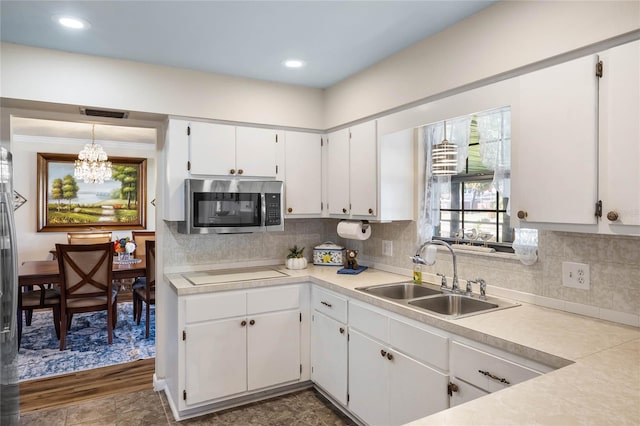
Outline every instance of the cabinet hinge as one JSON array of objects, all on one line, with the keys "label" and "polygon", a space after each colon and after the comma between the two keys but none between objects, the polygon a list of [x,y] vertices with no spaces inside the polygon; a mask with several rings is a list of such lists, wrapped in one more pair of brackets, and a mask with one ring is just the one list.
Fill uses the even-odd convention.
[{"label": "cabinet hinge", "polygon": [[300,374],[302,374],[302,370],[303,368],[302,364],[300,364]]},{"label": "cabinet hinge", "polygon": [[349,132],[349,139],[352,139],[352,135],[350,131]]},{"label": "cabinet hinge", "polygon": [[190,126],[187,126],[187,135],[190,136],[191,132]]},{"label": "cabinet hinge", "polygon": [[276,176],[278,173],[278,169],[279,171],[278,165],[275,166],[275,170]]},{"label": "cabinet hinge", "polygon": [[191,165],[190,161],[187,161],[187,170],[190,171]]},{"label": "cabinet hinge", "polygon": [[348,332],[347,336],[347,340],[350,341],[350,335]]},{"label": "cabinet hinge", "polygon": [[278,134],[276,134],[275,137],[275,142],[278,143]]},{"label": "cabinet hinge", "polygon": [[324,144],[323,142],[323,138],[321,136],[320,140],[321,146],[322,148]]},{"label": "cabinet hinge", "polygon": [[182,338],[183,341],[186,340],[186,331],[184,330],[183,329]]},{"label": "cabinet hinge", "polygon": [[350,400],[350,396],[351,395],[347,394],[347,402],[351,401]]},{"label": "cabinet hinge", "polygon": [[596,64],[596,76],[600,78],[604,77],[603,76],[603,61],[598,61]]},{"label": "cabinet hinge", "polygon": [[602,216],[602,202],[603,201],[599,200],[596,202],[595,209],[595,216],[601,218]]},{"label": "cabinet hinge", "polygon": [[312,322],[316,321],[315,320],[315,318],[313,314],[312,315]]},{"label": "cabinet hinge", "polygon": [[299,316],[299,322],[302,322],[302,313],[300,313]]},{"label": "cabinet hinge", "polygon": [[311,373],[315,372],[314,371],[314,367],[312,365],[311,369]]},{"label": "cabinet hinge", "polygon": [[187,398],[187,394],[186,390],[183,390],[183,400],[187,401],[186,400]]},{"label": "cabinet hinge", "polygon": [[321,202],[321,213],[324,209],[323,202]]}]

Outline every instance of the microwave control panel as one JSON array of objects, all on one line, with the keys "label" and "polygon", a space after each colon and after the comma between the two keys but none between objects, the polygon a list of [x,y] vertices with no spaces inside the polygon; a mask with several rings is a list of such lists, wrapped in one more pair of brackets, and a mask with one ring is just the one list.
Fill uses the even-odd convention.
[{"label": "microwave control panel", "polygon": [[265,226],[280,225],[282,220],[281,213],[281,194],[277,193],[265,193],[266,213],[265,222]]}]

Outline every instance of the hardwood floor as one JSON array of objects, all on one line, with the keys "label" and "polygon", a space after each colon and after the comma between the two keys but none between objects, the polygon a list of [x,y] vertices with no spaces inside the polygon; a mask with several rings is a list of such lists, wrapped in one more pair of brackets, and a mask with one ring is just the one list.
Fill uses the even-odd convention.
[{"label": "hardwood floor", "polygon": [[151,358],[107,367],[71,373],[47,378],[25,381],[20,383],[20,407],[21,413],[53,407],[60,407],[91,399],[117,394],[152,389],[153,385],[153,375],[155,368],[155,359]]}]

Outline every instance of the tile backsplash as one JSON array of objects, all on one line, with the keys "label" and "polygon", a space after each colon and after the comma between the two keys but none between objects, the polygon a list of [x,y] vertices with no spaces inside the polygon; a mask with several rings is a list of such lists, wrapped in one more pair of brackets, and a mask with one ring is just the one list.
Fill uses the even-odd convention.
[{"label": "tile backsplash", "polygon": [[[585,308],[593,307],[597,310],[607,310],[637,317],[640,313],[640,237],[572,233],[564,232],[541,231],[539,235],[539,261],[531,266],[522,265],[514,256],[498,256],[457,253],[460,280],[484,278],[490,286],[512,290],[556,301],[564,306],[576,304]],[[372,224],[372,237],[365,241],[344,240],[338,237],[336,231],[338,219],[290,219],[285,222],[285,232],[223,235],[186,235],[178,233],[176,223],[165,222],[164,253],[173,253],[165,258],[165,266],[169,267],[235,263],[245,261],[271,261],[283,263],[289,248],[295,244],[305,247],[305,257],[311,262],[313,246],[330,240],[360,252],[358,256],[363,264],[386,266],[398,270],[406,270],[408,278],[412,265],[408,257],[413,255],[420,243],[417,239],[416,223],[408,221],[379,224]],[[562,261],[585,263],[590,265],[591,283],[589,291],[562,286]],[[439,251],[436,264],[425,268],[425,272],[452,275],[451,256],[445,251]],[[382,240],[393,241],[393,256],[382,256]]]}]

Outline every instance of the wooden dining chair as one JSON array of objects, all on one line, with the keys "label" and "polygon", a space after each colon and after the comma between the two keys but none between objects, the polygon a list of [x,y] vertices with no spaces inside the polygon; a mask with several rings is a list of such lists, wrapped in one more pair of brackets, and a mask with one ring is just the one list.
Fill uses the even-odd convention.
[{"label": "wooden dining chair", "polygon": [[112,241],[112,232],[68,232],[67,235],[68,244],[94,244],[110,242]]},{"label": "wooden dining chair", "polygon": [[54,329],[59,340],[60,336],[60,326],[61,304],[60,292],[56,289],[47,288],[45,284],[39,284],[37,289],[33,289],[32,285],[18,292],[17,328],[18,336],[18,348],[20,348],[22,333],[22,329],[23,311],[25,320],[27,326],[31,324],[31,316],[34,309],[52,309],[53,315]]},{"label": "wooden dining chair", "polygon": [[134,251],[134,255],[139,256],[145,255],[145,242],[148,240],[155,240],[155,231],[132,231],[132,239],[136,244],[136,250]]},{"label": "wooden dining chair", "polygon": [[56,244],[61,282],[60,289],[61,300],[60,325],[60,350],[64,350],[66,335],[70,328],[71,318],[74,313],[93,312],[107,310],[107,324],[108,343],[113,344],[113,330],[117,323],[117,289],[114,290],[112,279],[113,243],[109,242],[98,244]]},{"label": "wooden dining chair", "polygon": [[155,258],[155,240],[148,240],[145,242],[146,264],[146,268],[145,285],[134,290],[137,316],[136,318],[136,322],[139,326],[141,320],[142,310],[142,303],[146,303],[145,328],[145,338],[149,339],[150,333],[150,305],[155,303]]},{"label": "wooden dining chair", "polygon": [[[132,238],[136,245],[136,249],[134,252],[134,256],[138,256],[145,255],[146,247],[146,240],[155,240],[155,231],[132,231]],[[137,318],[137,309],[136,288],[144,288],[146,279],[145,277],[141,277],[135,279],[132,284],[132,297],[133,315],[133,319],[136,320]]]}]

